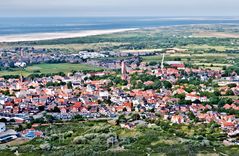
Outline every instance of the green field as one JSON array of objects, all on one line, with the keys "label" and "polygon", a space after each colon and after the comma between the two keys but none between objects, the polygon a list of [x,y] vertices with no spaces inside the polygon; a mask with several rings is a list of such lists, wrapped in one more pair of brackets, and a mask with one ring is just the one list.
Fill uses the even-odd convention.
[{"label": "green field", "polygon": [[[22,72],[22,74],[25,76],[27,76],[34,73],[56,73],[61,72],[68,73],[72,71],[97,70],[103,69],[101,68],[92,66],[84,64],[73,64],[65,63],[61,63],[59,64],[39,64],[27,67]],[[19,69],[12,69],[12,71],[8,70],[9,71],[0,71],[0,76],[9,75],[19,75],[21,72],[21,70]]]},{"label": "green field", "polygon": [[[177,53],[173,54],[169,54],[165,55],[165,61],[171,61],[180,60],[185,63],[188,64],[190,64],[191,62],[192,65],[204,68],[208,68],[217,70],[221,70],[223,67],[224,66],[231,66],[233,65],[233,61],[232,60],[239,58],[239,55],[237,54],[230,54],[222,53],[218,54],[204,53],[198,54],[192,53],[194,54],[186,53]],[[161,62],[162,58],[162,56],[160,55],[157,55],[153,56],[146,56],[142,57],[145,62]]]},{"label": "green field", "polygon": [[206,50],[215,49],[215,50],[223,52],[223,51],[228,50],[233,50],[234,48],[229,47],[231,46],[218,46],[220,45],[216,46],[211,46],[207,45],[203,44],[205,45],[199,45],[194,44],[190,45],[184,46],[182,48],[193,50]]}]

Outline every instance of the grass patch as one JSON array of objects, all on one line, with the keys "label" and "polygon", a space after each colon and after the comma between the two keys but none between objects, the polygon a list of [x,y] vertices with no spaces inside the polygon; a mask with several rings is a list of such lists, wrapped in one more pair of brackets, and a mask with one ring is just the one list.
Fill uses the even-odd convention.
[{"label": "grass patch", "polygon": [[215,46],[205,45],[201,45],[191,44],[193,45],[188,45],[181,48],[183,48],[193,50],[206,50],[215,49],[215,50],[223,52],[223,51],[228,50],[232,50],[235,48],[232,48],[224,46]]},{"label": "grass patch", "polygon": [[31,66],[25,67],[27,68],[22,71],[19,69],[13,69],[11,72],[10,70],[6,71],[2,71],[0,72],[0,76],[9,75],[19,75],[21,73],[25,76],[27,76],[31,74],[36,73],[36,71],[40,71],[40,73],[56,73],[61,72],[68,73],[72,71],[96,70],[101,70],[102,68],[97,67],[84,64],[75,64],[65,63],[62,63],[58,64],[39,64]]}]

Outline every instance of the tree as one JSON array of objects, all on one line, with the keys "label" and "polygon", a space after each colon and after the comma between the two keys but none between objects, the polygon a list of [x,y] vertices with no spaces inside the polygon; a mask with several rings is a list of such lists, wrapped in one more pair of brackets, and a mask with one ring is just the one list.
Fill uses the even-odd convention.
[{"label": "tree", "polygon": [[151,66],[154,66],[158,64],[157,62],[153,61],[149,62],[150,67]]},{"label": "tree", "polygon": [[82,121],[84,120],[84,117],[81,115],[75,115],[74,118],[75,120]]},{"label": "tree", "polygon": [[16,122],[15,119],[10,119],[10,122]]},{"label": "tree", "polygon": [[132,114],[131,118],[134,120],[139,120],[140,119],[140,115],[137,113],[133,113],[135,114]]},{"label": "tree", "polygon": [[120,115],[118,118],[119,123],[123,123],[121,122],[125,123],[127,120],[124,115]]},{"label": "tree", "polygon": [[227,66],[223,66],[222,70],[226,70],[227,68]]},{"label": "tree", "polygon": [[72,89],[73,88],[72,83],[71,81],[67,83],[67,87],[68,89]]},{"label": "tree", "polygon": [[193,103],[189,100],[181,100],[177,103],[181,105],[189,105]]},{"label": "tree", "polygon": [[195,116],[193,112],[190,111],[188,114],[188,115],[191,121],[192,119],[194,122],[198,122],[198,120],[196,116]]},{"label": "tree", "polygon": [[227,96],[231,96],[235,94],[234,93],[230,88],[229,90],[227,90],[226,94]]},{"label": "tree", "polygon": [[54,117],[51,115],[46,115],[45,117],[46,121],[52,123],[54,121]]},{"label": "tree", "polygon": [[7,120],[6,118],[2,118],[1,117],[0,122],[5,122],[6,124]]},{"label": "tree", "polygon": [[177,94],[173,97],[178,98],[181,100],[184,100],[185,98],[185,94],[184,93],[182,94]]},{"label": "tree", "polygon": [[220,100],[218,96],[214,96],[209,98],[209,103],[212,104],[218,104],[218,103]]},{"label": "tree", "polygon": [[53,112],[61,113],[60,112],[60,110],[56,105],[52,111]]},{"label": "tree", "polygon": [[38,107],[39,111],[44,111],[45,110],[45,106],[40,106]]},{"label": "tree", "polygon": [[230,83],[232,84],[228,84],[229,89],[230,88],[233,88],[237,86],[237,84],[235,83]]},{"label": "tree", "polygon": [[173,59],[175,60],[173,61],[181,61],[181,58],[177,57]]},{"label": "tree", "polygon": [[16,131],[20,131],[24,130],[24,127],[20,124],[18,127],[17,129],[16,127]]},{"label": "tree", "polygon": [[221,96],[221,94],[219,90],[215,90],[214,93],[215,96]]},{"label": "tree", "polygon": [[234,101],[230,98],[224,98],[220,99],[220,101],[218,102],[218,106],[221,107],[222,107],[226,104],[232,104],[233,102]]},{"label": "tree", "polygon": [[163,81],[163,84],[166,89],[168,89],[172,88],[172,84],[168,81]]}]

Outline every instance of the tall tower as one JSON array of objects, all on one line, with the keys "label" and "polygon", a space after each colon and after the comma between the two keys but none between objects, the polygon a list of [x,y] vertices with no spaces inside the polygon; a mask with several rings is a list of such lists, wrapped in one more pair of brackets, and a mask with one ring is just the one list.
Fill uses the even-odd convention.
[{"label": "tall tower", "polygon": [[22,62],[24,56],[24,52],[23,48],[20,48],[20,58]]},{"label": "tall tower", "polygon": [[163,70],[164,66],[164,61],[165,55],[164,53],[162,58],[161,65],[161,70]]},{"label": "tall tower", "polygon": [[21,46],[20,51],[20,61],[19,59],[20,64],[18,66],[20,69],[20,81],[22,84],[23,80],[23,73],[22,75],[23,69],[25,67],[22,66],[24,55],[24,50]]},{"label": "tall tower", "polygon": [[[162,71],[161,80],[163,80],[164,78],[164,64],[165,54],[163,52],[163,55],[161,63],[161,73]],[[161,85],[163,89],[165,88],[163,82],[161,81]]]},{"label": "tall tower", "polygon": [[127,71],[125,61],[122,61],[121,64],[121,71],[122,77],[121,75],[122,80],[126,80],[127,76]]}]

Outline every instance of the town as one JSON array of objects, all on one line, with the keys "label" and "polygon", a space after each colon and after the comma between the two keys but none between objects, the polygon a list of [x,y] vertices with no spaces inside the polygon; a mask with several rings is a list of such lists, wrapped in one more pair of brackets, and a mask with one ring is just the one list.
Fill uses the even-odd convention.
[{"label": "town", "polygon": [[97,0],[78,1],[74,0],[42,0],[38,1],[26,0],[10,0],[0,2],[0,156],[239,156],[239,23],[238,8],[239,2],[235,0],[194,0],[190,1],[170,0],[165,1],[153,0]]},{"label": "town", "polygon": [[[119,126],[126,129],[133,129],[138,125],[148,125],[159,118],[174,124],[182,124],[186,125],[193,124],[213,123],[215,127],[219,127],[224,138],[222,141],[224,145],[239,145],[238,134],[239,136],[239,102],[238,98],[229,98],[230,96],[237,97],[239,94],[239,77],[237,72],[226,73],[222,70],[217,70],[198,68],[186,65],[181,61],[165,61],[166,53],[157,53],[163,57],[160,63],[154,62],[147,63],[142,61],[139,55],[131,56],[113,61],[105,61],[102,63],[90,60],[86,62],[90,64],[100,66],[105,68],[105,70],[84,72],[85,71],[78,71],[67,73],[57,73],[49,76],[43,75],[36,75],[30,78],[22,76],[14,77],[9,76],[0,78],[0,142],[5,143],[17,139],[22,138],[31,140],[37,137],[46,137],[43,132],[36,129],[37,127],[64,121],[71,121],[76,119],[80,121],[95,121],[106,120]],[[108,57],[106,54],[87,54],[79,53],[82,57],[74,56],[80,60],[76,61],[81,64],[83,59],[91,58]],[[134,113],[135,117],[131,120],[126,120],[124,116]],[[20,48],[20,62],[24,62],[24,52]],[[15,129],[10,129],[7,127],[15,127]],[[29,62],[25,61],[24,67]],[[66,55],[65,59],[70,59]]]},{"label": "town", "polygon": [[[0,64],[0,70],[5,70],[11,68],[21,67],[22,68],[27,66],[28,65],[46,63],[84,63],[92,65],[105,67],[114,69],[118,66],[112,66],[115,61],[110,60],[106,61],[108,57],[115,57],[136,56],[141,56],[154,55],[157,53],[153,52],[146,52],[134,53],[124,52],[102,51],[98,52],[90,51],[78,51],[80,52],[75,51],[72,53],[66,53],[66,51],[62,51],[61,49],[48,49],[44,48],[24,47],[18,47],[14,48],[6,48],[0,49],[0,57],[1,55]],[[104,60],[100,61],[95,61],[97,60],[92,61],[91,59],[96,59],[99,58],[104,58]]]}]

